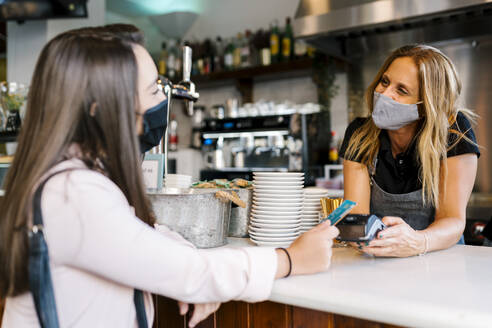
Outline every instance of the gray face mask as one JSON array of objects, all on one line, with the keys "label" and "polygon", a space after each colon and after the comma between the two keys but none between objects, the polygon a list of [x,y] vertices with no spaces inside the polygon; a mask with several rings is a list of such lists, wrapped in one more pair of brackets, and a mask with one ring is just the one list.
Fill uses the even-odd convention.
[{"label": "gray face mask", "polygon": [[376,126],[381,129],[396,130],[419,119],[419,116],[417,104],[421,103],[421,102],[414,104],[402,104],[397,102],[389,97],[374,91],[373,109],[372,118]]}]

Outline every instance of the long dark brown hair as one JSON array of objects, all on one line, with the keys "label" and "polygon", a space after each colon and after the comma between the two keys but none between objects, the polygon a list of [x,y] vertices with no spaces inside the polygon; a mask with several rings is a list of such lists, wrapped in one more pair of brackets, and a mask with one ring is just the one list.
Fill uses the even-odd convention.
[{"label": "long dark brown hair", "polygon": [[32,204],[34,191],[43,176],[58,163],[67,159],[68,148],[75,143],[79,145],[82,153],[81,160],[91,169],[99,169],[120,188],[140,219],[151,226],[155,221],[144,187],[139,157],[139,150],[135,124],[135,107],[138,99],[137,90],[137,65],[131,44],[119,38],[106,35],[80,34],[69,31],[54,38],[44,47],[37,61],[30,88],[25,119],[18,140],[18,148],[4,184],[6,192],[0,205],[0,297],[14,296],[29,290],[27,266],[28,252],[27,230],[32,224]]}]

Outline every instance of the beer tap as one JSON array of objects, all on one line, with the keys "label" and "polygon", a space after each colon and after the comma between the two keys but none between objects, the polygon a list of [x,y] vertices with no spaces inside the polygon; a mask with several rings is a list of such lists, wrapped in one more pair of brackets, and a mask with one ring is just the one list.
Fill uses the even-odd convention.
[{"label": "beer tap", "polygon": [[171,102],[172,99],[181,99],[185,101],[188,115],[193,116],[193,103],[197,101],[199,97],[199,93],[196,91],[194,83],[191,81],[192,55],[192,49],[186,45],[183,48],[183,80],[177,84],[173,84],[170,80],[160,75],[160,82],[164,89],[163,90],[168,99],[167,116],[167,122],[168,124],[166,128],[164,142],[164,174],[167,175],[168,171],[168,131]]}]

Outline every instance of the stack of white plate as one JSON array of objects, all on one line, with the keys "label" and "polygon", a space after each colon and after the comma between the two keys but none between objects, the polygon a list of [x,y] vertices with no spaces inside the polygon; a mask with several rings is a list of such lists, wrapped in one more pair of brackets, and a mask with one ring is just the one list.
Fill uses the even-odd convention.
[{"label": "stack of white plate", "polygon": [[320,199],[323,197],[327,197],[329,191],[326,189],[315,187],[309,187],[304,189],[304,198],[302,215],[300,231],[304,232],[309,230],[318,224],[319,220],[319,213],[321,210],[321,204]]},{"label": "stack of white plate", "polygon": [[253,200],[249,231],[250,239],[258,245],[264,246],[287,247],[299,236],[300,232],[301,217],[303,205],[303,195],[304,173],[254,172],[253,191]]}]

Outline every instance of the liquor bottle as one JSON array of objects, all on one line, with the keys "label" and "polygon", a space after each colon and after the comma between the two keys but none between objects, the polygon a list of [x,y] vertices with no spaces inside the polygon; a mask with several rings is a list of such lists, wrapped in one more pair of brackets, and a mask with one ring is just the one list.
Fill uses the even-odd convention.
[{"label": "liquor bottle", "polygon": [[258,48],[260,53],[259,57],[260,57],[259,61],[261,65],[266,66],[270,65],[271,64],[271,60],[270,39],[270,34],[268,31],[264,31],[260,29],[259,33],[258,31],[259,43]]},{"label": "liquor bottle", "polygon": [[217,72],[222,71],[224,68],[224,53],[225,49],[224,44],[221,37],[217,36],[215,44],[214,65],[214,71]]},{"label": "liquor bottle", "polygon": [[241,67],[247,67],[251,66],[251,51],[250,47],[251,31],[246,29],[245,33],[245,37],[242,44],[241,51]]},{"label": "liquor bottle", "polygon": [[230,38],[227,43],[227,44],[224,55],[224,65],[226,70],[232,70],[234,67],[234,59],[233,61],[234,55],[234,44],[232,38]]},{"label": "liquor bottle", "polygon": [[167,72],[166,68],[166,64],[168,55],[166,42],[163,42],[162,45],[162,49],[159,58],[158,67],[159,69],[158,70],[160,75],[165,76]]},{"label": "liquor bottle", "polygon": [[286,17],[286,24],[284,32],[282,39],[282,60],[284,61],[288,61],[292,59],[293,53],[293,48],[294,44],[292,28],[290,22],[290,17]]},{"label": "liquor bottle", "polygon": [[278,62],[280,59],[279,33],[278,24],[277,20],[275,20],[272,25],[270,35],[270,44],[271,62],[274,63]]},{"label": "liquor bottle", "polygon": [[241,55],[243,44],[243,37],[242,33],[238,33],[237,36],[236,43],[234,51],[233,60],[233,65],[236,69],[240,67],[241,65]]},{"label": "liquor bottle", "polygon": [[210,39],[206,39],[203,44],[203,70],[204,70],[203,74],[208,74],[212,72],[213,58],[213,54],[212,43]]},{"label": "liquor bottle", "polygon": [[169,124],[169,150],[172,151],[176,151],[178,147],[178,136],[177,132],[178,124],[175,117],[175,114],[171,114],[171,120]]}]

